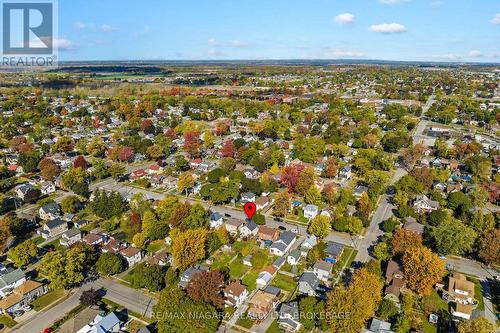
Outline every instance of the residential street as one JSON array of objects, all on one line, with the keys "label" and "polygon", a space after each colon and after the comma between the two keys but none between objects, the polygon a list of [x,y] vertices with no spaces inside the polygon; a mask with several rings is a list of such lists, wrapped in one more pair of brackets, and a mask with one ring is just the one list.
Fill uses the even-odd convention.
[{"label": "residential street", "polygon": [[50,308],[36,314],[23,323],[18,327],[13,330],[13,332],[26,333],[42,332],[46,327],[50,327],[53,323],[61,318],[79,304],[79,298],[82,292],[92,288],[96,289],[105,288],[105,298],[123,306],[132,311],[143,315],[152,316],[152,306],[156,303],[156,299],[150,297],[137,290],[127,287],[112,280],[102,278],[94,282],[88,283],[75,290],[64,300],[58,304]]}]

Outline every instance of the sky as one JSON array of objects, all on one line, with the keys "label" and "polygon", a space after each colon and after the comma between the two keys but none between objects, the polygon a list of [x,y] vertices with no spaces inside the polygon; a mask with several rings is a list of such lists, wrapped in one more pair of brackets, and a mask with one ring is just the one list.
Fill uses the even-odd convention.
[{"label": "sky", "polygon": [[500,62],[500,0],[494,0],[244,0],[58,0],[58,37],[56,44],[59,48],[59,60],[215,60],[318,59],[366,59],[418,61]]}]

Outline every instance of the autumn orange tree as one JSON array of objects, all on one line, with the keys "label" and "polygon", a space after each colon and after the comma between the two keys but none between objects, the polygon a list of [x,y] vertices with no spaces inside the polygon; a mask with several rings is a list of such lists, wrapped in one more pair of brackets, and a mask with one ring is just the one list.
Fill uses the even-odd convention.
[{"label": "autumn orange tree", "polygon": [[207,231],[203,229],[190,229],[183,232],[177,232],[172,242],[172,254],[176,265],[182,269],[184,269],[205,257],[205,242],[207,235]]},{"label": "autumn orange tree", "polygon": [[422,239],[421,235],[411,231],[403,229],[397,229],[394,233],[391,239],[391,243],[393,254],[397,255],[405,253],[408,249],[417,248],[422,246]]},{"label": "autumn orange tree", "polygon": [[444,262],[434,253],[429,249],[423,246],[419,247],[414,247],[406,250],[403,255],[403,265],[406,284],[412,290],[420,295],[428,295],[431,293],[433,285],[434,285],[441,280],[445,273],[445,269]]},{"label": "autumn orange tree", "polygon": [[217,270],[212,271],[200,272],[194,274],[191,279],[187,287],[187,293],[193,300],[197,301],[201,301],[209,303],[217,307],[222,308],[224,304],[224,300],[220,294],[220,290],[224,283],[224,277],[222,273]]},{"label": "autumn orange tree", "polygon": [[493,229],[495,230],[490,230],[483,233],[480,237],[478,243],[478,257],[488,264],[500,264],[500,229]]},{"label": "autumn orange tree", "polygon": [[381,293],[383,285],[379,278],[365,268],[361,268],[356,271],[348,288],[342,285],[330,292],[325,307],[327,322],[332,332],[337,332],[352,333],[359,332],[364,326],[366,321],[373,316],[382,297]]}]

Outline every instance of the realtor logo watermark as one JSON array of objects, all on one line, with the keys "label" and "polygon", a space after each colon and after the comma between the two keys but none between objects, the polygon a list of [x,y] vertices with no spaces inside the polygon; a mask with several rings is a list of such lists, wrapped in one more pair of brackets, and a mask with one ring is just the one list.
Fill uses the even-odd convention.
[{"label": "realtor logo watermark", "polygon": [[57,2],[49,0],[32,1],[0,0],[1,2],[1,45],[2,57],[1,66],[8,67],[54,67],[57,63],[57,45],[55,45],[57,38]]}]

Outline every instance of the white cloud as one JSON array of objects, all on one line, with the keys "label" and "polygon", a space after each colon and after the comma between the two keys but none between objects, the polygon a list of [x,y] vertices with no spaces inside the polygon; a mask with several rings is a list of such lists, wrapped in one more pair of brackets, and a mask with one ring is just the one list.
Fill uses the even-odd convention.
[{"label": "white cloud", "polygon": [[68,51],[73,50],[77,48],[77,44],[70,40],[69,40],[62,38],[55,38],[53,41],[53,47],[59,50],[60,51]]},{"label": "white cloud", "polygon": [[211,56],[216,57],[220,57],[225,56],[225,53],[219,51],[214,49],[210,49],[209,51],[208,49],[208,54]]},{"label": "white cloud", "polygon": [[407,31],[407,29],[404,25],[397,23],[382,23],[384,24],[380,24],[372,25],[370,26],[369,30],[373,32],[388,34],[395,33],[402,33]]},{"label": "white cloud", "polygon": [[500,13],[497,13],[494,18],[490,20],[490,24],[491,23],[495,25],[500,25]]},{"label": "white cloud", "polygon": [[74,23],[74,27],[77,29],[82,30],[87,29],[92,30],[96,28],[96,25],[93,23],[87,23],[78,21]]},{"label": "white cloud", "polygon": [[231,46],[236,47],[245,47],[249,46],[249,43],[245,41],[237,40],[232,40],[230,43]]},{"label": "white cloud", "polygon": [[353,23],[354,21],[354,15],[350,13],[342,13],[334,17],[334,21],[339,24],[346,24]]},{"label": "white cloud", "polygon": [[436,55],[432,56],[434,58],[443,60],[454,61],[461,60],[462,58],[462,56],[461,55],[449,53],[449,54]]},{"label": "white cloud", "polygon": [[483,55],[483,53],[481,51],[477,50],[472,50],[469,52],[469,56],[472,57],[482,57]]},{"label": "white cloud", "polygon": [[118,31],[118,28],[105,24],[103,24],[102,26],[101,24],[100,30],[103,32],[111,32]]},{"label": "white cloud", "polygon": [[445,3],[444,1],[433,1],[429,4],[433,7],[440,7],[446,4]]},{"label": "white cloud", "polygon": [[209,45],[215,46],[219,46],[221,44],[218,41],[212,38],[207,41]]},{"label": "white cloud", "polygon": [[360,58],[365,56],[361,51],[349,49],[340,49],[328,48],[321,54],[321,58]]}]

